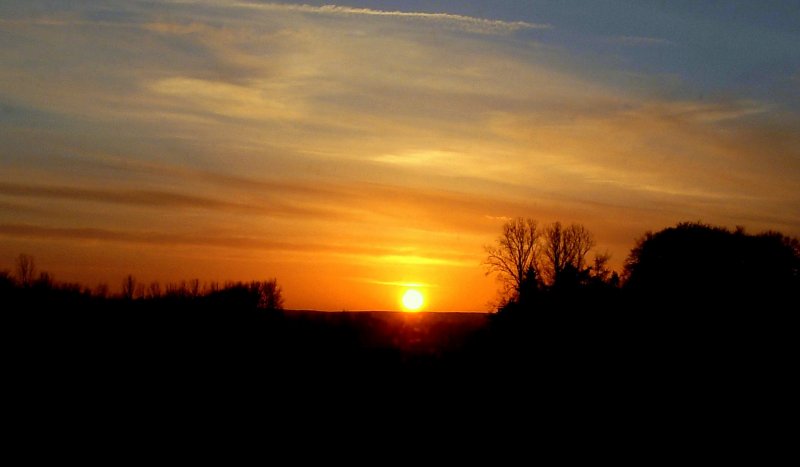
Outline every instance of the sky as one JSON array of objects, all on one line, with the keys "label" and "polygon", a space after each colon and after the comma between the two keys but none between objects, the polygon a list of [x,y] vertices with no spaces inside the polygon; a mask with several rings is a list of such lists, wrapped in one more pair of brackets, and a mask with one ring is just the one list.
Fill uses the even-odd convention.
[{"label": "sky", "polygon": [[142,282],[251,280],[277,277],[288,308],[332,310],[394,310],[410,284],[424,293],[427,311],[486,311],[496,297],[499,283],[483,269],[484,250],[511,216],[583,224],[595,234],[598,252],[609,252],[618,271],[638,236],[685,220],[800,234],[800,1],[364,1],[281,3],[245,0],[123,1],[9,1],[0,2],[0,269],[11,270],[18,254],[29,254],[58,280],[118,288],[129,272]]}]

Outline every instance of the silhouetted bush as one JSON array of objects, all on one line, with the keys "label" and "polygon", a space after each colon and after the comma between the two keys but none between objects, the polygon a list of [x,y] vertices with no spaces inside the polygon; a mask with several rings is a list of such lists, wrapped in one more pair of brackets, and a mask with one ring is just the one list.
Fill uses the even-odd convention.
[{"label": "silhouetted bush", "polygon": [[755,235],[746,234],[741,228],[735,231],[698,223],[682,223],[655,233],[647,233],[637,242],[625,264],[625,289],[637,295],[655,301],[667,301],[671,303],[678,301],[730,303],[745,300],[769,300],[798,293],[798,266],[800,262],[796,240],[774,232]]}]

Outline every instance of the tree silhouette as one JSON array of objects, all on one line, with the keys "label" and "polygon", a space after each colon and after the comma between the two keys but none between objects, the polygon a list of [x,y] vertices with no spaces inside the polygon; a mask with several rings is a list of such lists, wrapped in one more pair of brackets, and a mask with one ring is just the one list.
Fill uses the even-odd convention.
[{"label": "tree silhouette", "polygon": [[579,288],[591,284],[601,287],[617,286],[618,278],[607,267],[609,254],[597,255],[593,266],[587,268],[586,257],[595,244],[594,237],[588,229],[580,224],[571,224],[565,227],[559,221],[539,230],[536,220],[520,218],[510,220],[504,224],[502,233],[497,239],[495,244],[485,247],[487,258],[484,264],[487,268],[487,274],[496,273],[505,286],[503,306],[515,302],[523,308],[532,306],[540,292],[560,292],[575,291]]},{"label": "tree silhouette", "polygon": [[594,282],[605,283],[610,283],[612,279],[614,272],[608,267],[608,263],[611,257],[610,253],[607,251],[603,253],[596,253],[591,268],[591,277]]},{"label": "tree silhouette", "polygon": [[53,289],[56,284],[54,279],[50,273],[44,271],[40,273],[38,278],[33,282],[33,286],[41,290],[46,290]]},{"label": "tree silhouette", "polygon": [[0,270],[0,294],[4,294],[10,292],[14,287],[14,282],[9,271],[5,270]]},{"label": "tree silhouette", "polygon": [[109,295],[109,288],[108,284],[104,283],[100,283],[93,289],[92,293],[96,298],[103,299],[107,298]]},{"label": "tree silhouette", "polygon": [[196,278],[191,280],[188,283],[188,292],[190,296],[194,298],[199,297],[201,292],[200,281],[200,280]]},{"label": "tree silhouette", "polygon": [[154,281],[149,284],[147,291],[147,294],[149,298],[160,298],[161,296],[161,289],[160,284],[158,281]]},{"label": "tree silhouette", "polygon": [[279,310],[283,309],[283,302],[282,291],[275,278],[266,281],[254,282],[251,285],[252,290],[254,290],[258,297],[258,302],[257,307],[261,309],[272,310]]},{"label": "tree silhouette", "polygon": [[496,273],[498,277],[505,285],[507,290],[513,298],[519,295],[526,277],[538,277],[536,261],[538,241],[540,233],[537,229],[537,222],[529,218],[520,217],[507,221],[503,226],[502,234],[496,240],[496,244],[483,247],[488,255],[484,263],[487,269],[487,274]]},{"label": "tree silhouette", "polygon": [[533,305],[539,295],[540,289],[541,281],[535,268],[530,265],[524,276],[518,292],[517,302],[524,307]]},{"label": "tree silhouette", "polygon": [[686,297],[731,301],[743,298],[756,298],[761,300],[790,292],[797,292],[800,256],[797,239],[793,239],[776,232],[768,232],[757,235],[747,235],[742,228],[733,231],[700,223],[682,223],[655,233],[647,232],[637,243],[626,260],[625,269],[625,288],[654,298],[675,299]]},{"label": "tree silhouette", "polygon": [[544,242],[543,249],[543,260],[542,269],[547,275],[551,285],[556,285],[560,282],[572,282],[578,279],[578,275],[584,273],[585,259],[587,254],[595,244],[593,236],[582,224],[572,224],[563,228],[560,222],[555,222],[546,228],[543,237]]},{"label": "tree silhouette", "polygon": [[133,299],[136,292],[137,282],[134,276],[129,274],[123,279],[122,284],[122,296],[124,299],[131,300]]},{"label": "tree silhouette", "polygon": [[32,256],[25,254],[20,254],[16,260],[16,272],[18,283],[24,287],[29,287],[33,284],[35,271],[35,264],[34,259]]}]

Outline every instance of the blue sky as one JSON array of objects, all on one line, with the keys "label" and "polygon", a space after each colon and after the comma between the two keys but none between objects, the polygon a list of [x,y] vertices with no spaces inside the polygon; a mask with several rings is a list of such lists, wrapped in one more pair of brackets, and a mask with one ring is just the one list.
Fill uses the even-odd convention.
[{"label": "blue sky", "polygon": [[[706,1],[524,1],[503,0],[497,1],[356,1],[346,3],[354,7],[396,11],[446,12],[484,18],[552,25],[546,33],[530,32],[533,40],[568,50],[576,60],[608,59],[622,69],[638,72],[676,75],[690,88],[687,93],[728,93],[745,94],[792,106],[796,111],[798,106],[797,77],[800,72],[800,36],[800,1]],[[299,4],[324,5],[330,2],[293,2]]]}]

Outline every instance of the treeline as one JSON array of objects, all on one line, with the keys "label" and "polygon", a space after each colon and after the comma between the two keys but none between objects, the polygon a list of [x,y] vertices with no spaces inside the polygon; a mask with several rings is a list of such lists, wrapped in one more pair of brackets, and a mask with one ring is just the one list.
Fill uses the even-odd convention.
[{"label": "treeline", "polygon": [[687,222],[655,232],[647,232],[638,240],[625,261],[621,276],[608,268],[609,254],[597,252],[591,260],[588,255],[595,245],[594,236],[580,224],[565,226],[558,222],[541,227],[532,219],[517,218],[507,222],[495,243],[486,247],[487,259],[485,263],[488,273],[496,273],[503,284],[501,311],[538,310],[553,311],[568,308],[578,312],[591,308],[607,311],[616,307],[638,308],[642,311],[670,308],[676,311],[702,308],[707,311],[735,305],[740,307],[763,304],[796,306],[800,287],[800,240],[772,231],[749,235],[741,226],[734,230],[696,222]]},{"label": "treeline", "polygon": [[284,301],[281,288],[275,278],[261,281],[237,282],[209,282],[203,283],[198,279],[186,280],[175,283],[168,283],[163,286],[157,281],[146,283],[138,281],[133,275],[126,275],[122,281],[120,293],[112,294],[107,284],[102,283],[92,288],[77,283],[59,282],[47,271],[37,272],[33,256],[21,254],[16,258],[14,274],[9,271],[0,271],[0,295],[6,305],[28,306],[67,305],[80,305],[93,307],[131,305],[143,306],[216,304],[244,308],[270,310],[282,310]]},{"label": "treeline", "polygon": [[[528,375],[557,394],[578,401],[607,387],[619,392],[639,388],[629,396],[647,398],[651,388],[666,391],[679,407],[687,401],[673,396],[709,389],[717,398],[748,380],[780,388],[785,370],[794,364],[795,321],[800,295],[800,240],[772,231],[749,235],[743,228],[729,229],[696,222],[685,222],[656,232],[648,232],[636,241],[618,278],[604,268],[604,258],[589,258],[592,237],[579,227],[553,225],[540,227],[532,220],[518,219],[508,222],[495,245],[488,248],[490,259],[502,258],[501,265],[489,264],[490,271],[498,271],[507,291],[498,313],[491,316],[490,323],[462,352],[464,364],[460,368],[502,385],[520,374]],[[729,408],[735,401],[722,399]]]}]

